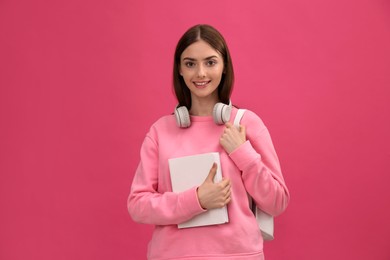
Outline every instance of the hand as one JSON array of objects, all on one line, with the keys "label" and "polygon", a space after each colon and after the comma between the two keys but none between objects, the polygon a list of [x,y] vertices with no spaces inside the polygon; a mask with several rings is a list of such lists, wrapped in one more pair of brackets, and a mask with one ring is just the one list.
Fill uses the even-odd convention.
[{"label": "hand", "polygon": [[239,147],[242,144],[246,141],[246,131],[245,126],[241,125],[239,129],[238,129],[233,125],[231,123],[227,123],[226,122],[224,131],[220,139],[220,143],[227,153],[229,154]]},{"label": "hand", "polygon": [[229,179],[224,179],[218,183],[214,183],[214,178],[216,174],[217,170],[217,165],[218,164],[214,163],[208,175],[202,185],[199,186],[197,190],[198,199],[201,206],[205,209],[221,208],[228,204],[231,200],[231,183]]}]

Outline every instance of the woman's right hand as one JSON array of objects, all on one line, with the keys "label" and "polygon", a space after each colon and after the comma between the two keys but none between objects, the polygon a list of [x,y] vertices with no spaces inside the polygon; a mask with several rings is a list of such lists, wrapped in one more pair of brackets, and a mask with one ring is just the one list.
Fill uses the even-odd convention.
[{"label": "woman's right hand", "polygon": [[202,208],[206,209],[221,208],[228,204],[231,200],[231,183],[230,179],[224,179],[220,182],[214,184],[214,178],[216,174],[217,170],[217,165],[218,164],[214,163],[208,175],[203,183],[198,187],[197,192],[199,202]]}]

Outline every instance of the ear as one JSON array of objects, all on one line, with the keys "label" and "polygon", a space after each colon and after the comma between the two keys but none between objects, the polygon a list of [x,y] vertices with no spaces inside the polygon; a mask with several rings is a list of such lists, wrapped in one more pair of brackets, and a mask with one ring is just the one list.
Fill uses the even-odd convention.
[{"label": "ear", "polygon": [[182,69],[181,71],[181,67],[179,64],[178,69],[180,77],[181,76],[183,76]]}]

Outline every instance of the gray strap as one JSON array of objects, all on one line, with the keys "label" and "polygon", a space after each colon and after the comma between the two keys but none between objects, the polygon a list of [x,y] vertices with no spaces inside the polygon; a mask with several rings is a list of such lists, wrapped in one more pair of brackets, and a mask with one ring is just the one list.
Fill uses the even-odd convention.
[{"label": "gray strap", "polygon": [[240,122],[246,110],[247,109],[238,109],[237,113],[234,120],[234,127],[235,125],[238,129],[240,126]]}]

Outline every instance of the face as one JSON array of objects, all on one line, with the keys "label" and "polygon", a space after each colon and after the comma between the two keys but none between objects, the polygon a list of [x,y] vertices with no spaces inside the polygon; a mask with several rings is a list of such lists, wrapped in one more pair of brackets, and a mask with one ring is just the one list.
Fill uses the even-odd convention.
[{"label": "face", "polygon": [[209,98],[211,97],[218,101],[218,92],[216,91],[220,83],[224,69],[224,62],[222,56],[213,48],[209,44],[202,40],[200,40],[188,46],[181,55],[180,62],[180,73],[191,93],[192,99],[197,98]]}]

